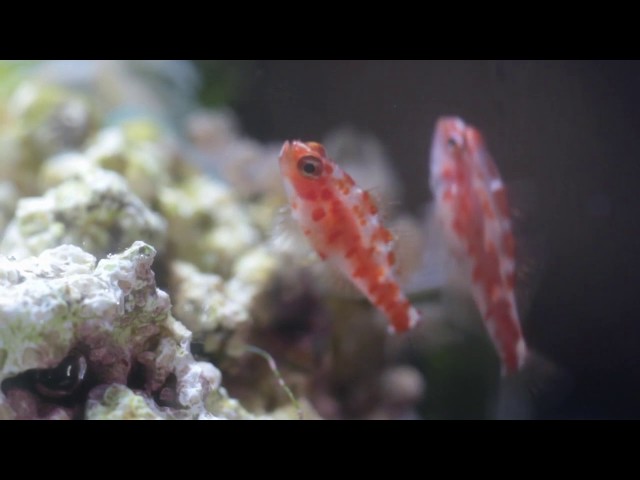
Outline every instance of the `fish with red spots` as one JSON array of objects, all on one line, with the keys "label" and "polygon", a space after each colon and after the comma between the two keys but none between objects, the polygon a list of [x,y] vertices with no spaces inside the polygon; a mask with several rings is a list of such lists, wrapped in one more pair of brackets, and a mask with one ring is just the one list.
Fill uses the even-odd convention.
[{"label": "fish with red spots", "polygon": [[400,289],[395,274],[395,255],[393,251],[393,234],[381,224],[377,208],[368,193],[357,186],[352,177],[329,159],[322,145],[314,142],[286,141],[283,146],[279,158],[280,168],[293,216],[300,228],[320,257],[337,268],[376,306],[388,316],[391,332],[404,332],[415,326],[420,318],[420,314],[410,303]]},{"label": "fish with red spots", "polygon": [[438,120],[433,138],[430,162],[431,188],[434,195],[438,219],[444,231],[450,251],[467,269],[472,295],[501,359],[504,373],[513,373],[523,366],[529,353],[521,330],[515,294],[515,244],[506,192],[504,183],[479,131],[457,117],[443,117]]}]

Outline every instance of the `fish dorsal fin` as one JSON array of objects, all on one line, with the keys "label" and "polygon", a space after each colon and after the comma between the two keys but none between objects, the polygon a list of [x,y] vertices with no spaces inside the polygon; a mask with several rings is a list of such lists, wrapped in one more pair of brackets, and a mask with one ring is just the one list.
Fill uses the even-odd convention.
[{"label": "fish dorsal fin", "polygon": [[[423,241],[420,224],[407,214],[396,219],[387,227],[394,239],[390,242],[396,261],[392,269],[395,277],[401,289],[420,264],[419,259],[421,258]],[[323,261],[323,267],[313,267],[318,273],[327,289],[332,295],[347,298],[363,298],[363,294],[339,269]]]},{"label": "fish dorsal fin", "polygon": [[329,295],[345,298],[356,299],[364,298],[359,290],[339,269],[328,262],[322,261],[304,235],[293,217],[290,206],[283,206],[279,211],[274,222],[271,237],[269,241],[270,246],[275,252],[286,256],[287,261],[298,267],[308,269],[320,288]]},{"label": "fish dorsal fin", "polygon": [[363,190],[368,196],[370,201],[375,208],[382,224],[388,223],[393,214],[400,202],[395,200],[387,199],[385,201],[383,188],[378,186],[373,186]]},{"label": "fish dorsal fin", "polygon": [[365,298],[364,294],[360,291],[352,281],[348,278],[335,266],[328,262],[321,262],[315,264],[311,267],[314,277],[317,279],[320,286],[328,295],[341,298],[359,300]]},{"label": "fish dorsal fin", "polygon": [[516,252],[515,264],[516,272],[516,287],[515,291],[518,310],[521,320],[526,318],[543,274],[547,255],[547,228],[539,208],[537,189],[534,183],[528,180],[519,180],[507,183],[506,190],[510,205],[511,222]]},{"label": "fish dorsal fin", "polygon": [[375,191],[375,196],[379,199],[376,203],[381,212],[390,213],[392,206],[392,199],[397,198],[401,192],[400,184],[395,170],[381,143],[373,136],[345,126],[330,132],[325,138],[323,143],[327,151],[331,153],[331,157],[344,171],[348,172],[358,186],[364,190]]},{"label": "fish dorsal fin", "polygon": [[308,269],[320,289],[329,295],[347,298],[359,299],[363,297],[362,293],[338,269],[328,262],[322,261],[299,227],[292,215],[291,206],[283,206],[278,212],[272,228],[272,234],[268,244],[277,253],[283,255],[292,266]]}]

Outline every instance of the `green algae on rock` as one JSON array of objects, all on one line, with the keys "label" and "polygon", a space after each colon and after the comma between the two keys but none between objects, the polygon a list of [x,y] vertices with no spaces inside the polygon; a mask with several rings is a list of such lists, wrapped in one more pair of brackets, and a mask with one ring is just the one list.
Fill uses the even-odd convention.
[{"label": "green algae on rock", "polygon": [[0,111],[0,176],[1,180],[11,180],[22,194],[29,195],[39,193],[33,180],[43,162],[51,155],[80,148],[95,130],[97,123],[96,110],[85,96],[49,85],[33,82],[23,82],[13,91]]},{"label": "green algae on rock", "polygon": [[170,187],[164,188],[159,195],[159,211],[167,219],[170,246],[176,257],[195,265],[204,272],[214,272],[222,276],[228,276],[232,265],[236,258],[260,241],[259,231],[253,226],[245,209],[230,189],[221,182],[202,176],[194,175]]},{"label": "green algae on rock", "polygon": [[152,211],[131,192],[125,180],[118,173],[97,169],[92,169],[72,178],[49,190],[42,197],[27,197],[18,201],[15,217],[7,227],[5,236],[0,243],[0,253],[18,258],[25,258],[31,255],[37,255],[47,249],[66,244],[77,245],[99,258],[120,250],[137,240],[143,240],[162,250],[165,245],[166,223],[162,217]]},{"label": "green algae on rock", "polygon": [[15,207],[19,198],[19,193],[12,181],[0,181],[0,237],[4,232],[6,227],[14,215]]},{"label": "green algae on rock", "polygon": [[164,134],[159,126],[151,120],[143,118],[101,130],[89,145],[86,151],[87,160],[96,166],[120,173],[127,181],[132,191],[148,205],[155,201],[160,188],[170,184],[174,158],[172,148],[168,140],[168,135]]},{"label": "green algae on rock", "polygon": [[185,262],[176,261],[172,264],[170,273],[172,288],[174,295],[174,315],[184,323],[194,334],[203,339],[205,353],[220,353],[224,351],[229,354],[242,350],[246,341],[250,318],[247,306],[233,298],[228,292],[228,288],[223,278],[215,274],[202,273],[194,266]]},{"label": "green algae on rock", "polygon": [[153,400],[140,393],[135,392],[123,385],[110,385],[100,391],[96,392],[92,392],[92,398],[87,401],[86,415],[86,419],[93,420],[162,420],[166,418],[158,409],[158,407],[154,405]]},{"label": "green algae on rock", "polygon": [[278,258],[262,245],[247,251],[234,262],[228,279],[212,273],[204,273],[188,262],[175,261],[170,267],[170,283],[174,298],[174,314],[189,328],[202,339],[205,352],[211,354],[225,354],[233,356],[243,353],[249,331],[255,318],[268,307],[265,301],[273,282],[282,266]]}]

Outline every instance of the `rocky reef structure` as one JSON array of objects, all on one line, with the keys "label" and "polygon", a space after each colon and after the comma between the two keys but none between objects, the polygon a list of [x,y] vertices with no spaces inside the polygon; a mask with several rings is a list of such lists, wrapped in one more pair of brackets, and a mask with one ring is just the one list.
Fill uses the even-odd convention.
[{"label": "rocky reef structure", "polygon": [[[167,294],[156,288],[152,263],[156,252],[151,246],[139,241],[121,253],[99,260],[73,245],[65,245],[44,251],[38,256],[20,260],[0,259],[1,300],[0,315],[3,323],[0,333],[1,382],[0,411],[3,418],[216,418],[215,411],[206,410],[205,403],[210,392],[220,388],[221,374],[212,364],[195,360],[190,352],[191,333],[170,315],[171,304]],[[237,407],[233,416],[243,416]]]},{"label": "rocky reef structure", "polygon": [[[31,64],[0,91],[6,101],[0,112],[0,294],[0,418],[179,419],[324,418],[414,418],[425,391],[424,378],[390,345],[383,321],[369,304],[360,298],[340,295],[311,256],[304,260],[293,245],[273,240],[285,200],[276,160],[279,145],[264,145],[242,135],[231,112],[196,110],[189,64],[167,62],[144,67],[140,77],[138,64],[84,63],[77,76],[67,74],[61,64]],[[397,183],[379,144],[373,139],[344,129],[326,140],[364,186],[376,187],[384,200],[398,195]],[[167,77],[184,96],[168,103],[164,82],[144,77],[150,73]],[[189,138],[181,138],[175,125],[184,122]],[[104,88],[107,77],[115,88]]]}]

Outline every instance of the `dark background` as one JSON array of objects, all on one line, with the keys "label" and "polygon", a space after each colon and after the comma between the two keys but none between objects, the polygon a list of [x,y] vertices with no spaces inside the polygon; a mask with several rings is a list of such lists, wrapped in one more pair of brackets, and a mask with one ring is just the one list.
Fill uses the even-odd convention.
[{"label": "dark background", "polygon": [[455,114],[482,129],[506,182],[523,178],[536,186],[535,204],[539,225],[546,232],[545,269],[523,329],[531,345],[568,369],[575,379],[574,393],[549,415],[564,418],[640,418],[640,323],[637,306],[640,302],[640,284],[638,280],[640,233],[639,196],[635,194],[640,176],[640,62],[631,61],[280,61],[198,62],[204,73],[222,68],[234,85],[232,105],[239,114],[246,133],[261,140],[319,139],[337,126],[348,124],[375,134],[385,145],[405,186],[404,205],[416,213],[430,198],[427,169],[432,130],[438,115]]}]

